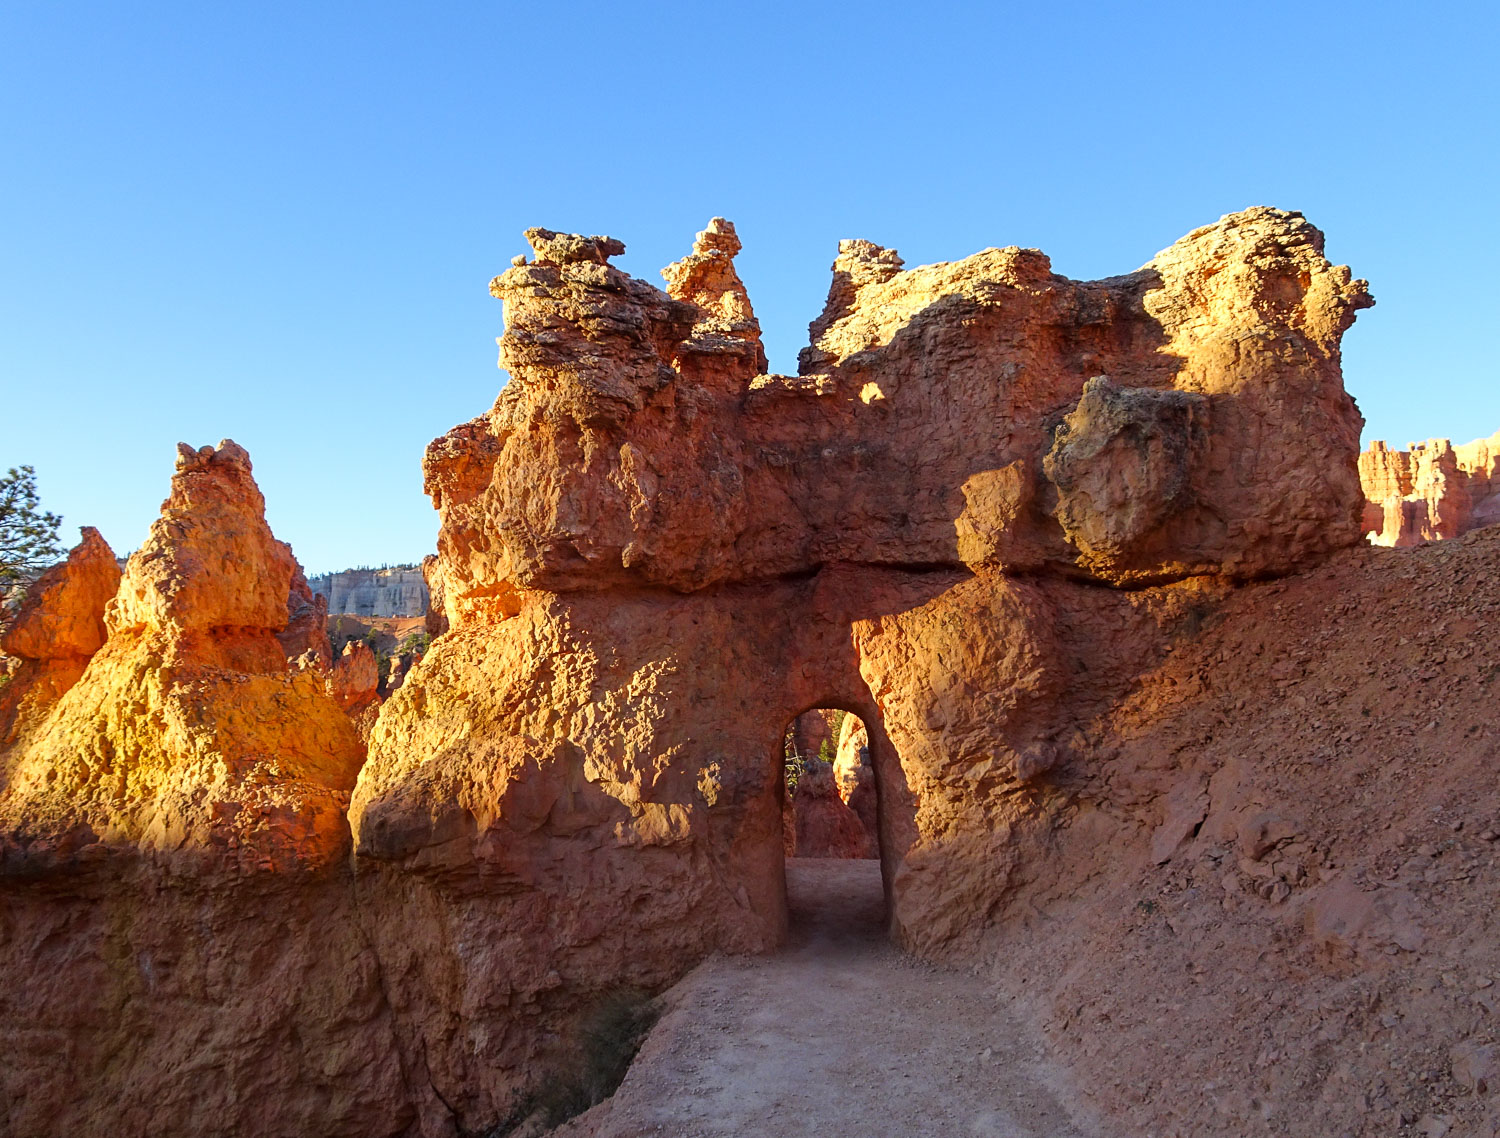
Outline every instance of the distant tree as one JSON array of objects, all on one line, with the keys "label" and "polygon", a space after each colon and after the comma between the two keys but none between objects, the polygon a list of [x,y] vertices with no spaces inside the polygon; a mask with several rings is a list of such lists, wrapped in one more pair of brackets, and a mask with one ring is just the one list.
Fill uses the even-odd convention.
[{"label": "distant tree", "polygon": [[797,749],[794,729],[789,725],[783,740],[783,771],[787,794],[794,794],[803,771],[803,760]]},{"label": "distant tree", "polygon": [[12,602],[40,572],[60,559],[64,553],[59,543],[60,516],[41,510],[33,466],[24,465],[10,470],[0,481],[0,602]]}]

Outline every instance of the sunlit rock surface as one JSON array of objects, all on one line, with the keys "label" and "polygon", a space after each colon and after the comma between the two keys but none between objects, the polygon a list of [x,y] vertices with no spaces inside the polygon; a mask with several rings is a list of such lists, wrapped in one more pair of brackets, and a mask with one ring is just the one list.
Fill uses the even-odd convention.
[{"label": "sunlit rock surface", "polygon": [[1408,450],[1391,450],[1378,439],[1359,456],[1359,470],[1365,499],[1363,526],[1371,544],[1404,548],[1429,540],[1450,539],[1470,530],[1500,523],[1500,433],[1455,447],[1446,438],[1411,444]]},{"label": "sunlit rock surface", "polygon": [[[362,661],[289,671],[281,644],[295,563],[268,532],[243,450],[184,451],[166,511],[109,605],[109,639],[40,725],[4,758],[12,777],[0,801],[7,908],[8,1024],[35,1024],[29,1047],[2,1070],[14,1130],[42,1135],[174,1132],[452,1135],[509,1126],[579,1073],[600,1008],[667,986],[709,953],[771,950],[786,936],[782,819],[784,730],[810,708],[839,707],[864,721],[867,774],[826,772],[826,798],[857,823],[853,792],[865,779],[893,937],[927,957],[976,959],[1035,905],[1066,906],[1044,890],[1049,868],[1108,843],[1113,873],[1195,840],[1204,781],[1175,785],[1191,758],[1167,749],[1119,781],[1119,731],[1144,732],[1174,704],[1129,701],[1230,603],[1360,542],[1359,415],[1341,385],[1339,340],[1369,296],[1301,215],[1257,207],[1194,231],[1133,274],[1087,283],[1059,277],[1037,250],[990,249],[958,262],[907,269],[892,249],[845,241],[798,376],[768,375],[753,310],[733,264],[739,236],[715,218],[659,289],[613,268],[619,240],[530,229],[525,255],[490,286],[505,303],[501,363],[512,375],[492,409],[431,443],[423,474],[442,523],[434,565],[449,626],[403,676],[369,731],[368,761],[348,715],[369,679]],[[188,1065],[210,1037],[215,1061]]]}]

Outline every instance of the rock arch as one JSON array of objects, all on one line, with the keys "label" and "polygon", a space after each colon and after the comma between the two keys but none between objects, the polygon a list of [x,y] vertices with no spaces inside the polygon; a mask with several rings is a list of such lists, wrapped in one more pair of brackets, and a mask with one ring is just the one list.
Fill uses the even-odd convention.
[{"label": "rock arch", "polygon": [[[544,958],[518,941],[508,982],[534,1004],[556,989],[581,1000],[603,974],[663,984],[706,950],[764,950],[785,934],[772,734],[802,708],[843,705],[882,725],[882,845],[893,936],[913,951],[951,953],[976,942],[1022,876],[1036,871],[1069,800],[1087,780],[1092,726],[1164,650],[1173,620],[1243,579],[1283,572],[1358,541],[1362,499],[1354,463],[1361,420],[1339,377],[1338,338],[1370,299],[1363,283],[1322,258],[1322,235],[1298,215],[1257,208],[1195,231],[1135,274],[1097,282],[1067,281],[1036,250],[988,250],[961,262],[905,270],[895,253],[860,241],[841,245],[828,302],[797,377],[765,375],[755,317],[731,262],[739,240],[715,220],[660,291],[609,266],[619,241],[530,230],[532,253],[491,284],[507,307],[499,361],[512,375],[492,410],[432,443],[423,462],[427,488],[442,517],[438,569],[452,626],[383,711],[350,813],[376,929],[409,930],[454,890],[489,927],[513,927],[523,906],[552,930]],[[377,951],[402,957],[405,1007],[451,1007],[461,941],[449,938],[413,956],[384,941]],[[414,1017],[408,1029],[464,1068],[448,1081],[471,1088],[485,1078],[448,1044],[445,1024]],[[514,1019],[506,1007],[484,1029],[498,1033]]]},{"label": "rock arch", "polygon": [[[1293,571],[1359,541],[1362,499],[1355,464],[1361,419],[1341,384],[1339,340],[1369,296],[1301,215],[1257,207],[1194,231],[1135,273],[1088,283],[1057,276],[1039,251],[1008,248],[907,271],[892,249],[846,241],[798,376],[766,375],[755,316],[732,264],[739,238],[716,218],[659,290],[610,266],[615,239],[529,230],[532,253],[491,284],[506,306],[500,361],[512,375],[492,409],[433,442],[422,469],[443,526],[433,567],[450,624],[381,710],[356,779],[361,740],[313,673],[289,674],[279,645],[294,562],[269,535],[243,450],[184,450],[168,511],[109,606],[110,641],[1,763],[23,775],[0,798],[0,880],[19,935],[0,946],[35,1047],[1,1073],[25,1133],[113,1134],[124,1107],[143,1132],[438,1133],[489,1131],[577,1060],[582,1023],[622,992],[663,988],[712,950],[764,951],[785,933],[773,733],[803,707],[844,706],[876,726],[883,864],[894,938],[933,957],[971,949],[1061,843],[1099,840],[1115,732],[1129,728],[1132,685],[1239,583]],[[156,767],[125,761],[121,794],[93,777],[82,805],[56,772],[113,763],[122,669],[151,692],[176,668],[166,723],[141,721]],[[190,1000],[211,1010],[225,1062],[162,1088],[207,1015],[173,1026]],[[210,913],[214,976],[234,989],[222,1015],[194,971]],[[68,1057],[80,1023],[104,1023],[80,1064]],[[194,726],[188,757],[160,743],[179,720]],[[301,1038],[327,1060],[313,1069],[275,1040]],[[64,986],[50,973],[88,957]],[[199,691],[225,693],[205,719]]]}]

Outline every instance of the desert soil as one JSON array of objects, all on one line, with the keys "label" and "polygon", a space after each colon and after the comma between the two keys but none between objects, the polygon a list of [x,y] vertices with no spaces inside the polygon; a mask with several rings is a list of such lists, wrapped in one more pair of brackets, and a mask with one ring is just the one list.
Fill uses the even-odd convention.
[{"label": "desert soil", "polygon": [[1084,1138],[1097,1132],[1058,1071],[1043,1064],[1040,1041],[977,976],[916,961],[897,952],[885,937],[879,863],[873,860],[787,860],[791,937],[783,951],[764,957],[713,957],[664,996],[665,1013],[646,1041],[615,1096],[552,1133],[557,1138],[627,1138],[658,1133],[683,1138],[760,1135],[848,1138],[883,1135]]}]

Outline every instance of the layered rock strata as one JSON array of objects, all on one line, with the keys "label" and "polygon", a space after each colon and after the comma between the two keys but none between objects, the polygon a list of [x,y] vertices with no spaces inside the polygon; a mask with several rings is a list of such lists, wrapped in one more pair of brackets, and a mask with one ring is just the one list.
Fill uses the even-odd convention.
[{"label": "layered rock strata", "polygon": [[312,579],[310,586],[314,592],[325,600],[326,612],[383,618],[423,615],[428,610],[428,587],[422,568],[413,564],[376,569],[350,569],[321,575]]},{"label": "layered rock strata", "polygon": [[[23,1114],[31,1133],[102,1133],[116,1102],[166,1129],[232,1133],[216,1109],[262,1096],[277,1131],[330,1133],[480,1133],[510,1124],[579,1079],[602,1011],[669,983],[709,952],[771,949],[786,933],[781,814],[784,725],[812,707],[843,707],[865,722],[891,933],[912,951],[946,957],[979,951],[1062,847],[1118,833],[1076,822],[1079,813],[1111,811],[1112,719],[1139,682],[1248,582],[1305,567],[1360,540],[1359,415],[1341,385],[1338,342],[1369,293],[1322,255],[1322,235],[1297,214],[1254,208],[1193,232],[1134,274],[1088,283],[1057,276],[1036,250],[990,249],[962,261],[906,270],[896,253],[862,241],[841,244],[828,299],[797,377],[766,374],[757,323],[731,261],[739,243],[728,223],[712,222],[661,291],[609,265],[624,246],[610,238],[528,231],[532,253],[491,284],[506,306],[500,359],[512,377],[492,409],[429,446],[423,476],[442,520],[437,567],[450,624],[381,710],[345,816],[333,806],[354,769],[315,727],[333,701],[285,670],[273,633],[285,620],[291,564],[269,541],[235,548],[233,591],[267,606],[185,624],[180,613],[212,610],[203,575],[152,571],[209,555],[187,511],[130,563],[105,647],[20,760],[26,776],[0,803],[10,870],[50,874],[71,862],[60,835],[143,859],[249,847],[248,879],[285,887],[275,967],[260,967],[259,925],[220,959],[247,987],[297,977],[252,1024],[241,1004],[221,1025],[225,1063],[157,1109],[130,1080],[185,1046],[195,1027],[160,1027],[135,1049],[141,1064],[86,1068],[71,1115]],[[150,724],[108,788],[82,777],[103,709],[140,706],[100,658],[140,661],[141,683],[212,657],[194,704],[219,709],[216,693],[242,675],[281,700],[274,715],[215,716],[184,736],[259,773],[254,796],[204,755],[156,756],[185,732]],[[161,1014],[183,990],[151,988],[130,941],[101,964],[135,1015]],[[38,1078],[30,1104],[62,1092],[46,1048],[8,1075],[11,1099]],[[234,453],[188,458],[180,478],[225,467],[208,485],[242,486]],[[235,743],[248,722],[284,724],[286,737],[249,755]],[[11,950],[5,965],[27,993],[44,991],[33,956]],[[24,1012],[68,1040],[72,1021],[36,994]],[[1133,782],[1131,809],[1153,811],[1173,780]],[[332,975],[354,989],[335,1012],[314,981]],[[85,943],[100,930],[52,923],[56,944]],[[219,894],[248,914],[264,903],[239,884]],[[358,1029],[365,1066],[339,1077]],[[111,882],[103,892],[126,907],[139,886]],[[291,842],[267,842],[265,804]],[[314,896],[320,916],[298,930]]]},{"label": "layered rock strata", "polygon": [[1500,432],[1493,436],[1455,447],[1446,438],[1411,444],[1407,450],[1391,450],[1379,439],[1359,455],[1359,472],[1366,501],[1362,526],[1372,545],[1406,547],[1430,540],[1450,539],[1473,529],[1500,523]]}]

